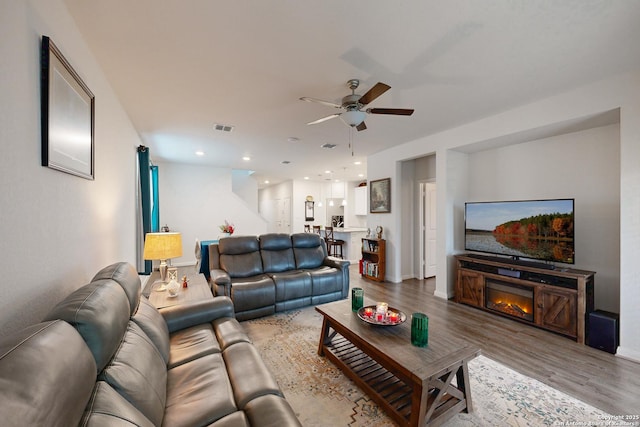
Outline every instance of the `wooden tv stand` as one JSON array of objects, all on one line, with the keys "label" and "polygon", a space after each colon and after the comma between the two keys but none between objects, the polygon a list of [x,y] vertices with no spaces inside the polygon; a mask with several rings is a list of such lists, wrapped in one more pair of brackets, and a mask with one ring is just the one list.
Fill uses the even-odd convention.
[{"label": "wooden tv stand", "polygon": [[[586,339],[586,324],[588,313],[594,310],[594,278],[595,272],[563,268],[547,269],[525,264],[510,262],[497,257],[468,254],[456,255],[457,265],[457,279],[455,289],[455,301],[472,306],[564,335],[584,344]],[[487,300],[488,287],[495,286],[502,288],[512,287],[518,292],[532,295],[532,312],[527,319],[496,310]]]}]

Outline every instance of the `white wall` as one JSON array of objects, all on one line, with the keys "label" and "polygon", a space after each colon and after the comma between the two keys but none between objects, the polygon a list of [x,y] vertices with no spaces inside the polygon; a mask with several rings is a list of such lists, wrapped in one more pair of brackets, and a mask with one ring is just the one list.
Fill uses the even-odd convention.
[{"label": "white wall", "polygon": [[159,170],[160,225],[168,225],[170,229],[181,233],[183,244],[183,256],[172,260],[172,265],[187,265],[195,263],[195,239],[204,240],[217,239],[221,231],[219,227],[226,220],[235,225],[234,235],[257,235],[265,233],[267,229],[266,220],[259,215],[247,202],[232,191],[233,176],[231,169],[154,161]]},{"label": "white wall", "polygon": [[[0,251],[0,269],[2,273],[0,307],[0,335],[39,321],[60,300],[73,290],[87,283],[99,269],[117,261],[127,261],[135,265],[135,175],[136,147],[141,141],[68,13],[63,2],[55,0],[42,1],[3,1],[0,6],[0,148],[3,164],[0,170],[0,233],[2,240]],[[90,181],[40,166],[40,92],[39,55],[41,34],[52,39],[95,95],[95,181]]]},{"label": "white wall", "polygon": [[[638,161],[640,156],[640,71],[606,79],[489,117],[413,141],[375,154],[367,159],[369,180],[391,176],[393,192],[397,193],[400,174],[394,163],[436,152],[438,195],[438,260],[436,286],[436,295],[445,298],[450,296],[453,288],[453,254],[463,249],[463,237],[459,227],[453,226],[462,219],[464,202],[467,197],[466,154],[454,151],[478,144],[485,145],[491,140],[503,142],[554,127],[558,128],[577,119],[587,118],[616,109],[620,109],[620,281],[620,345],[618,355],[640,361],[640,332],[636,326],[640,321],[640,276],[637,272],[637,263],[640,258],[640,167]],[[380,218],[388,230],[387,239],[392,241],[387,247],[389,260],[401,256],[396,234],[400,228],[398,206],[395,202],[390,213]],[[400,281],[400,267],[396,262],[388,262],[387,280]],[[373,226],[371,218],[369,214],[369,225]],[[397,201],[392,195],[392,203]]]},{"label": "white wall", "polygon": [[245,201],[248,207],[255,212],[258,212],[259,208],[258,201],[258,184],[256,180],[248,170],[232,170],[232,191]]},{"label": "white wall", "polygon": [[476,153],[469,155],[469,186],[468,201],[489,201],[566,198],[575,198],[575,264],[573,268],[596,271],[595,303],[597,308],[619,313],[620,229],[619,225],[620,209],[620,147],[619,124],[608,126]]}]

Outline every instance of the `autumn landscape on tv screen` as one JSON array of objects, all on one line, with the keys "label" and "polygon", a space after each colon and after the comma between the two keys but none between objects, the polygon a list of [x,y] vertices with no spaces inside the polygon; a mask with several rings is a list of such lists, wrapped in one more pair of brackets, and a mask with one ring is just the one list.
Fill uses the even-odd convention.
[{"label": "autumn landscape on tv screen", "polygon": [[465,249],[475,251],[565,263],[574,263],[574,202],[571,198],[564,200],[553,200],[502,202],[467,203],[465,209]]}]

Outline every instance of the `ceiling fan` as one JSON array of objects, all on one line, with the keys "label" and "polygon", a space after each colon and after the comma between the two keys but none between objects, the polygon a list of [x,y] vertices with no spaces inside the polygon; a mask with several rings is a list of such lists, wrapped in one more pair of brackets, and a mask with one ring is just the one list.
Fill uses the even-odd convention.
[{"label": "ceiling fan", "polygon": [[358,95],[354,93],[360,83],[358,79],[352,79],[347,82],[347,86],[352,90],[352,94],[342,98],[342,103],[338,104],[331,102],[309,97],[301,97],[300,100],[317,103],[344,110],[342,113],[336,113],[308,123],[306,125],[311,125],[316,124],[338,117],[347,125],[356,128],[359,132],[368,128],[364,122],[367,114],[403,115],[408,116],[413,115],[414,109],[380,108],[372,108],[362,109],[367,105],[391,88],[391,87],[383,83],[379,82],[363,95]]}]

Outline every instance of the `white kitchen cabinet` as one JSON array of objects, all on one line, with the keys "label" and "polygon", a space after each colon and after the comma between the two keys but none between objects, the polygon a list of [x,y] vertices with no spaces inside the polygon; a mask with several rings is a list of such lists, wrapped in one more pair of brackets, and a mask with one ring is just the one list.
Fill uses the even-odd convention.
[{"label": "white kitchen cabinet", "polygon": [[355,215],[368,215],[368,195],[367,186],[362,186],[354,188],[354,211]]}]

